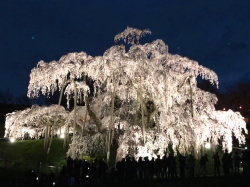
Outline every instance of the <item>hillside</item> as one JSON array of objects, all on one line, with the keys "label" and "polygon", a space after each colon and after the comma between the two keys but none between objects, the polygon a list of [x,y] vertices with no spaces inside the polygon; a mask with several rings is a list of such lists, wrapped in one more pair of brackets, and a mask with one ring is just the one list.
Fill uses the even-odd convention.
[{"label": "hillside", "polygon": [[41,170],[45,171],[49,169],[49,166],[54,166],[61,167],[66,164],[66,154],[67,148],[63,148],[63,139],[53,138],[52,145],[51,149],[50,154],[47,154],[45,150],[43,145],[44,143],[43,139],[37,140],[33,140],[17,141],[12,143],[7,140],[1,139],[0,144],[0,162],[2,167],[6,167],[6,160],[8,160],[7,164],[7,168],[11,169],[20,170],[32,169],[37,170],[40,168]]}]

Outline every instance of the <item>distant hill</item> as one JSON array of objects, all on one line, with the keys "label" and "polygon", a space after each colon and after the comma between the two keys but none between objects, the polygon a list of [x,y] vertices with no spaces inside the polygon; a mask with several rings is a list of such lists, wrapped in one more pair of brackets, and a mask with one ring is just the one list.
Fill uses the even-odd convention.
[{"label": "distant hill", "polygon": [[29,107],[32,107],[29,105],[22,105],[12,104],[0,103],[0,120],[1,120],[5,119],[5,115],[8,113],[15,112],[13,111],[19,110],[23,110]]}]

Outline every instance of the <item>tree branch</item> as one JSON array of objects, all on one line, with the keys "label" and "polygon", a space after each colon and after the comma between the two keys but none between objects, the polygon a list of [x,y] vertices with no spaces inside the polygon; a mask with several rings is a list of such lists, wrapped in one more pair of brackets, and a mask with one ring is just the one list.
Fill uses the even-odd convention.
[{"label": "tree branch", "polygon": [[86,108],[91,119],[93,119],[97,127],[98,131],[98,132],[102,133],[102,124],[96,115],[90,108],[89,104],[89,100],[87,98],[86,100]]}]

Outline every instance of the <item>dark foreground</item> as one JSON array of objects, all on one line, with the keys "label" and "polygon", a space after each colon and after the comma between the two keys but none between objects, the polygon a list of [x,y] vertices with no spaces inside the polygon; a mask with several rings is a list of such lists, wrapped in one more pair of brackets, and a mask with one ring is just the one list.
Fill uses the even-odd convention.
[{"label": "dark foreground", "polygon": [[120,182],[110,183],[106,185],[108,186],[131,187],[141,187],[139,186],[148,187],[218,187],[233,187],[250,186],[250,175],[246,175],[246,176],[241,175],[239,176],[235,176],[207,177],[203,177],[187,178],[167,179],[159,179],[138,181],[128,182],[118,183]]},{"label": "dark foreground", "polygon": [[[116,186],[121,187],[174,187],[239,187],[250,186],[250,175],[239,175],[237,176],[234,175],[230,176],[224,176],[216,177],[212,176],[204,177],[186,178],[164,179],[158,179],[130,181],[114,181],[111,179],[105,183],[103,183],[96,181],[90,181],[82,183],[79,183],[75,185],[69,187],[116,187]],[[14,180],[8,179],[3,177],[2,173],[0,173],[0,187],[38,187],[68,187],[70,186],[66,184],[58,183],[45,184],[40,181],[33,183],[28,182],[25,178],[20,177]]]}]

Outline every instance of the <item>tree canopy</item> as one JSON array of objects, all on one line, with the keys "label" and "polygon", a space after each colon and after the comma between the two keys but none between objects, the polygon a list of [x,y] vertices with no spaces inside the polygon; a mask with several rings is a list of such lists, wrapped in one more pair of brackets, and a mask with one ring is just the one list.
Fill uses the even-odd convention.
[{"label": "tree canopy", "polygon": [[[179,55],[169,54],[167,45],[162,40],[158,39],[150,43],[140,44],[140,37],[151,33],[149,29],[141,30],[128,27],[123,31],[115,36],[115,41],[123,40],[126,44],[115,45],[106,50],[102,56],[93,57],[83,52],[66,54],[57,61],[48,62],[40,61],[36,67],[32,69],[28,89],[28,96],[32,98],[37,97],[41,94],[48,95],[52,94],[58,89],[67,96],[68,101],[74,96],[78,102],[83,100],[85,104],[85,111],[78,112],[78,116],[82,116],[84,124],[75,123],[81,130],[75,130],[75,140],[70,146],[68,153],[75,158],[80,155],[94,153],[97,149],[104,153],[109,151],[110,144],[115,140],[118,144],[117,155],[117,161],[129,154],[135,157],[163,155],[168,145],[172,145],[173,150],[185,154],[193,153],[198,156],[204,143],[209,141],[215,150],[221,140],[223,149],[232,150],[232,134],[236,137],[241,145],[245,142],[243,132],[247,133],[245,121],[241,115],[230,110],[226,111],[216,111],[214,106],[218,100],[216,96],[197,87],[197,81],[198,75],[218,88],[218,78],[215,72],[199,64],[195,61]],[[93,96],[90,96],[90,86],[94,87]],[[91,80],[93,85],[89,84],[87,80]]]}]

